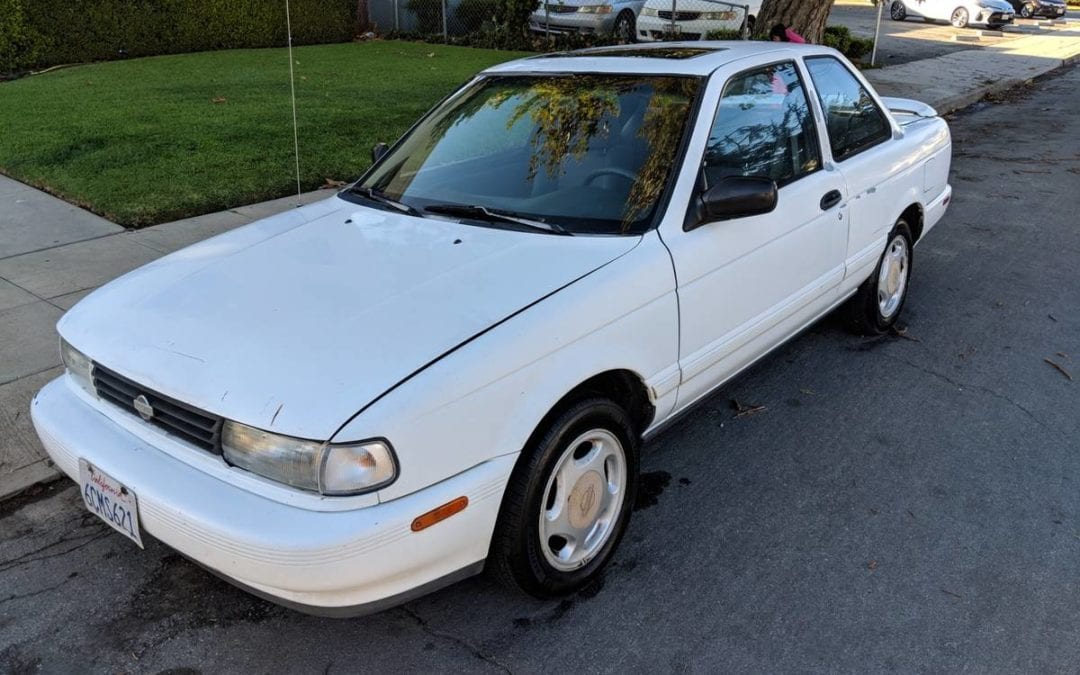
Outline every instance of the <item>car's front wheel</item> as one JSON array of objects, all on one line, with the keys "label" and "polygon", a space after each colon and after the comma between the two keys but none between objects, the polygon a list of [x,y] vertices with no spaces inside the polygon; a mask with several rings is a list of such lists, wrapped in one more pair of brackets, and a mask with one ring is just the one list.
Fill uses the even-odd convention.
[{"label": "car's front wheel", "polygon": [[899,21],[905,20],[907,15],[905,6],[901,0],[894,0],[890,6],[890,16],[892,20]]},{"label": "car's front wheel", "polygon": [[629,43],[634,43],[636,36],[636,18],[633,11],[625,10],[618,15],[613,28],[613,36],[618,40]]},{"label": "car's front wheel", "polygon": [[966,28],[969,22],[969,12],[963,7],[958,7],[951,13],[950,22],[955,28]]},{"label": "car's front wheel", "polygon": [[523,453],[508,483],[489,552],[488,569],[501,583],[540,598],[554,597],[573,592],[592,581],[609,562],[629,522],[638,482],[639,441],[627,412],[607,399],[593,398],[576,403],[557,416]]},{"label": "car's front wheel", "polygon": [[1031,3],[1025,3],[1020,10],[1020,16],[1024,18],[1029,19],[1034,15],[1034,5]]},{"label": "car's front wheel", "polygon": [[905,219],[897,222],[888,238],[886,247],[873,274],[863,284],[852,299],[849,308],[854,327],[858,333],[869,335],[882,334],[894,326],[906,301],[912,265],[912,250],[913,240],[910,228]]}]

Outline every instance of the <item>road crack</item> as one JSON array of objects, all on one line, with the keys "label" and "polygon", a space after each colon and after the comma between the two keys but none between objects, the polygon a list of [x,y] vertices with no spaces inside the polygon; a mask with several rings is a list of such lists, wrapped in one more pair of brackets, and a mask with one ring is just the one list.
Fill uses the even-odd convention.
[{"label": "road crack", "polygon": [[1067,434],[1043,421],[1028,408],[999,391],[979,385],[966,384],[934,370],[891,354],[882,353],[884,357],[902,364],[961,389],[967,389],[984,393],[1005,402],[1019,410],[1041,427],[1063,437],[1068,438]]},{"label": "road crack", "polygon": [[487,654],[471,643],[454,635],[431,627],[428,622],[412,609],[404,606],[399,608],[417,623],[423,632],[434,637],[450,642],[465,649],[475,657],[492,665],[507,673],[512,673],[511,669],[491,655]]}]

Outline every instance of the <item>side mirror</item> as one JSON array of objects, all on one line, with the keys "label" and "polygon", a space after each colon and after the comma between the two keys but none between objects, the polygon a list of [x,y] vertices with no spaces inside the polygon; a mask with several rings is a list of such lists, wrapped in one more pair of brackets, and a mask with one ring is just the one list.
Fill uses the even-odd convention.
[{"label": "side mirror", "polygon": [[372,159],[373,163],[379,161],[389,150],[388,144],[381,142],[374,144],[372,151]]},{"label": "side mirror", "polygon": [[698,214],[698,222],[684,229],[689,230],[708,222],[770,213],[775,209],[778,198],[778,188],[772,179],[761,177],[730,176],[720,180],[699,197]]}]

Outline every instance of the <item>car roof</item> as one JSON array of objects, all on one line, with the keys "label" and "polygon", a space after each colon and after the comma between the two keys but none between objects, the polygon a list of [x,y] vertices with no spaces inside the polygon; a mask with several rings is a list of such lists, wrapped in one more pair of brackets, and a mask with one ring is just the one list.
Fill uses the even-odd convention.
[{"label": "car roof", "polygon": [[769,54],[782,54],[786,52],[835,53],[830,49],[817,46],[775,42],[751,41],[693,41],[622,45],[543,54],[499,64],[483,71],[487,74],[537,73],[542,72],[587,72],[647,74],[708,75],[721,66],[748,57]]}]

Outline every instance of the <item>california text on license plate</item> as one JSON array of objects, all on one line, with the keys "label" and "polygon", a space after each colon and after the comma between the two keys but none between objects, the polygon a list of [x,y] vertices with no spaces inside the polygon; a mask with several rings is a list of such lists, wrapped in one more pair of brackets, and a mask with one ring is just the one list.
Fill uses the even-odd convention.
[{"label": "california text on license plate", "polygon": [[136,495],[124,485],[84,459],[79,460],[81,494],[88,509],[101,518],[112,527],[131,539],[142,549],[139,526]]}]

